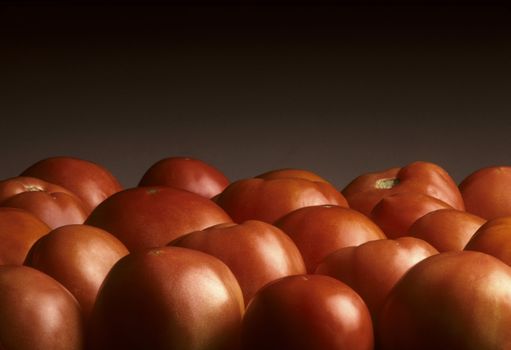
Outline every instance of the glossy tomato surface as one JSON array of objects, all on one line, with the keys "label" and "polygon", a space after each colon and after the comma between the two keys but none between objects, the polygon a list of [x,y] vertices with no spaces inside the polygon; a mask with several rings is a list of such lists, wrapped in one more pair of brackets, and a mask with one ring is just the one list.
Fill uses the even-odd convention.
[{"label": "glossy tomato surface", "polygon": [[243,321],[242,332],[243,350],[277,349],[312,350],[320,349],[325,350],[343,349],[358,350],[368,350],[373,349],[373,329],[370,315],[365,304],[358,294],[345,284],[331,277],[319,275],[298,275],[285,277],[270,283],[261,289],[248,305]]},{"label": "glossy tomato surface", "polygon": [[18,176],[10,178],[0,181],[0,202],[20,193],[29,192],[39,192],[39,191],[51,193],[59,192],[66,193],[70,195],[76,196],[74,193],[63,187],[56,184],[51,183],[38,178],[26,176]]},{"label": "glossy tomato surface", "polygon": [[278,228],[265,222],[254,220],[249,220],[239,224],[221,224],[182,236],[171,242],[170,245],[194,249],[213,255],[223,261],[231,270],[240,284],[246,304],[250,301],[253,295],[264,285],[278,278],[296,274],[302,274],[306,272],[302,256],[293,241],[283,232]]},{"label": "glossy tomato surface", "polygon": [[506,216],[489,220],[477,230],[467,243],[464,249],[478,251],[489,254],[498,258],[507,264],[511,266],[511,216]]},{"label": "glossy tomato surface", "polygon": [[99,350],[121,349],[126,350],[137,349],[228,350],[239,349],[239,333],[244,306],[242,294],[238,282],[227,266],[215,257],[195,250],[176,247],[162,247],[132,253],[121,259],[110,271],[99,293],[92,317],[92,330],[89,342],[90,349]]}]

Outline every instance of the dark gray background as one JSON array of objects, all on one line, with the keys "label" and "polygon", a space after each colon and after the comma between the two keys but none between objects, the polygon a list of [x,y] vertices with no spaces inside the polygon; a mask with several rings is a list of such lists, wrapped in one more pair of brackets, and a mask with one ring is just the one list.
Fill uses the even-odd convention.
[{"label": "dark gray background", "polygon": [[330,2],[186,2],[176,3],[150,2],[17,2],[0,6],[0,179],[16,175],[37,160],[56,155],[68,155],[94,161],[107,167],[126,187],[135,186],[148,166],[167,156],[187,155],[203,159],[223,171],[231,180],[252,176],[274,168],[293,167],[313,170],[341,188],[360,173],[404,165],[415,160],[428,160],[443,166],[458,182],[478,167],[511,164],[511,58],[509,10],[500,4],[451,3],[347,2],[341,5]]}]

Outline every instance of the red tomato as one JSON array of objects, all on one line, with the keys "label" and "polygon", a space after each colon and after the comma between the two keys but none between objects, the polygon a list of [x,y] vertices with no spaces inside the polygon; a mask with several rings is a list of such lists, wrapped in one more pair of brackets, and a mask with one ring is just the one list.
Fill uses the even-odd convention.
[{"label": "red tomato", "polygon": [[201,160],[188,157],[170,157],[161,160],[152,165],[145,173],[139,183],[139,186],[170,186],[190,191],[207,198],[211,198],[215,196],[225,189],[229,182],[228,178],[219,170]]},{"label": "red tomato", "polygon": [[327,256],[318,266],[315,273],[331,276],[347,284],[359,294],[365,302],[374,320],[377,320],[385,299],[398,280],[414,265],[425,258],[438,253],[436,249],[427,242],[417,238],[409,237],[401,237],[395,240],[383,239],[367,242],[360,245],[340,249]]},{"label": "red tomato", "polygon": [[191,192],[170,187],[160,186],[162,187],[141,187],[128,189],[118,192],[101,203],[91,214],[85,223],[94,226],[99,227],[111,233],[122,241],[130,251],[134,251],[146,248],[163,246],[172,240],[184,234],[202,229],[219,223],[232,222],[231,218],[217,205],[211,200]]},{"label": "red tomato", "polygon": [[324,257],[338,249],[349,246],[355,246],[373,240],[382,239],[386,238],[383,232],[374,222],[364,215],[355,210],[343,207],[330,205],[320,205],[300,208],[287,214],[275,222],[275,225],[281,229],[292,238],[302,255],[309,273],[313,273],[318,265]]},{"label": "red tomato", "polygon": [[243,320],[242,331],[243,350],[280,350],[284,349],[303,350],[336,350],[340,349],[361,350],[372,350],[374,341],[371,317],[365,304],[358,294],[345,284],[328,276],[314,275],[295,275],[281,278],[263,287],[254,297],[248,306]]},{"label": "red tomato", "polygon": [[408,235],[423,239],[432,245],[441,252],[450,251],[462,251],[472,236],[487,220],[467,212],[454,209],[438,209],[423,216],[414,222],[408,231]]},{"label": "red tomato", "polygon": [[347,206],[347,202],[341,193],[328,183],[311,181],[300,178],[279,178],[273,179],[251,178],[236,181],[232,183],[221,193],[216,197],[216,201],[231,217],[234,221],[239,223],[251,219],[259,220],[272,223],[284,215],[296,209],[307,206],[330,204],[343,206]]},{"label": "red tomato", "polygon": [[467,211],[486,219],[493,219],[498,217],[511,215],[511,166],[494,166],[479,169],[468,176],[460,183],[459,188],[465,202]]},{"label": "red tomato", "polygon": [[74,193],[63,187],[43,180],[38,178],[25,176],[17,176],[0,181],[0,202],[5,200],[20,193],[29,192],[37,192],[41,191],[49,193],[53,193],[58,192],[67,194],[76,197],[79,201],[79,199]]},{"label": "red tomato", "polygon": [[413,192],[398,192],[384,197],[372,210],[370,216],[373,221],[378,225],[389,238],[395,238],[407,235],[410,228],[413,223],[420,218],[430,212],[441,209],[453,208],[446,203],[436,198],[421,193]]},{"label": "red tomato", "polygon": [[511,334],[509,330],[511,326],[511,268],[498,259],[487,254],[470,251],[459,251],[436,254],[419,262],[409,270],[391,291],[380,314],[377,333],[381,350],[438,349],[442,350],[463,349],[508,349],[511,344]]},{"label": "red tomato", "polygon": [[52,229],[33,214],[23,209],[4,207],[0,207],[0,265],[22,265],[25,258],[30,248],[38,239],[46,234]]},{"label": "red tomato", "polygon": [[507,264],[511,266],[511,216],[504,217],[501,217],[489,220],[477,230],[465,246],[465,250],[471,250],[483,252],[498,258]]},{"label": "red tomato", "polygon": [[455,209],[461,210],[465,209],[462,197],[456,183],[448,173],[442,168],[434,163],[418,161],[401,168],[392,168],[385,171],[365,174],[361,175],[356,178],[341,191],[348,201],[350,207],[368,215],[379,201],[387,195],[402,192],[417,192],[432,196],[448,204]]},{"label": "red tomato", "polygon": [[175,247],[162,247],[129,254],[117,262],[107,276],[99,293],[92,315],[90,345],[93,350],[132,349],[149,349],[232,350],[239,349],[239,333],[244,306],[242,294],[238,282],[226,265],[215,257],[195,250]]},{"label": "red tomato", "polygon": [[80,304],[86,320],[88,320],[100,286],[108,272],[119,259],[128,254],[127,248],[116,238],[108,232],[92,226],[75,224],[62,226],[42,237],[33,245],[28,254],[24,264],[35,268],[56,279],[74,295]]},{"label": "red tomato", "polygon": [[39,271],[25,266],[0,266],[0,328],[1,350],[8,350],[12,349],[29,350],[49,349],[56,350],[80,350],[84,348],[84,329],[80,307],[73,295],[54,279]]},{"label": "red tomato", "polygon": [[23,171],[21,175],[39,178],[66,188],[78,196],[84,202],[87,212],[91,211],[102,201],[114,193],[120,191],[122,187],[116,178],[105,167],[90,161],[69,157],[52,157],[38,161]]},{"label": "red tomato", "polygon": [[277,169],[266,172],[255,177],[265,179],[292,178],[298,178],[307,180],[311,181],[329,183],[329,182],[317,174],[311,171],[303,169],[287,168],[282,169]]},{"label": "red tomato", "polygon": [[253,295],[264,285],[278,278],[290,275],[305,273],[305,266],[301,255],[297,247],[287,235],[275,226],[261,221],[251,220],[238,224],[219,224],[201,231],[197,231],[180,237],[169,244],[173,246],[177,246],[199,250],[212,255],[223,261],[232,271],[240,284],[246,304],[250,301]]}]

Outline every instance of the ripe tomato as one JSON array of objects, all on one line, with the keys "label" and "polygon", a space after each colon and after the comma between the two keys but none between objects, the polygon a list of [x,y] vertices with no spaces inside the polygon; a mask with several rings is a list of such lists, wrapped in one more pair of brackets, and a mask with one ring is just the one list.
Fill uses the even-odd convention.
[{"label": "ripe tomato", "polygon": [[35,192],[43,191],[45,192],[52,193],[59,192],[68,194],[77,197],[74,193],[63,187],[43,180],[38,178],[26,176],[17,176],[0,181],[0,202],[5,200],[20,193],[36,191]]},{"label": "ripe tomato", "polygon": [[239,224],[230,223],[216,225],[205,229],[184,235],[171,242],[170,245],[194,249],[213,255],[223,261],[231,270],[240,284],[246,305],[250,301],[253,295],[264,285],[278,278],[290,275],[306,273],[305,266],[300,252],[289,236],[273,225],[258,220],[249,220]]},{"label": "ripe tomato", "polygon": [[338,249],[349,246],[355,246],[373,240],[383,239],[386,238],[383,232],[374,222],[364,215],[353,209],[338,206],[328,205],[319,205],[300,208],[287,214],[275,222],[275,225],[281,229],[292,238],[302,255],[309,273],[313,273],[320,262],[324,257]]},{"label": "ripe tomato", "polygon": [[215,196],[225,189],[229,182],[228,178],[218,169],[208,164],[201,160],[188,157],[169,157],[158,161],[149,168],[144,174],[138,186],[169,186],[190,191],[198,194],[207,198],[211,198]]},{"label": "ripe tomato", "polygon": [[255,177],[269,180],[267,179],[288,178],[299,178],[311,181],[329,183],[329,182],[314,172],[307,170],[303,169],[287,168],[279,169],[270,170]]},{"label": "ripe tomato", "polygon": [[488,221],[477,230],[467,243],[464,250],[471,250],[478,251],[489,254],[498,258],[507,264],[511,266],[511,216],[507,216],[503,217],[499,217]]},{"label": "ripe tomato", "polygon": [[464,202],[456,183],[448,173],[440,166],[430,162],[417,161],[409,164],[401,168],[392,168],[385,171],[364,174],[359,176],[349,183],[342,191],[348,202],[350,207],[360,211],[368,216],[376,204],[384,197],[390,194],[402,192],[417,192],[431,196],[440,200],[459,210],[465,210]]}]

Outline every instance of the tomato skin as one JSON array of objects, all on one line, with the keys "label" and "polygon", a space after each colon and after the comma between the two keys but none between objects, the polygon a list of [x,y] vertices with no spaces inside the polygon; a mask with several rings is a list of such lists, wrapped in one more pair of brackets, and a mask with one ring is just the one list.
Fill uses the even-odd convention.
[{"label": "tomato skin", "polygon": [[0,266],[0,319],[0,348],[7,350],[40,350],[44,349],[61,350],[80,350],[84,348],[84,330],[80,307],[73,295],[54,279],[35,269],[25,266],[11,266]]},{"label": "tomato skin", "polygon": [[511,266],[511,216],[506,216],[489,220],[477,230],[467,243],[464,249],[482,252],[493,256],[501,260]]},{"label": "tomato skin", "polygon": [[511,186],[511,166],[492,166],[479,169],[470,174],[460,182],[459,188],[465,202],[467,211],[474,214],[489,220],[499,217],[511,215]]},{"label": "tomato skin", "polygon": [[275,225],[281,229],[292,238],[302,255],[309,273],[313,273],[318,265],[324,257],[338,249],[349,246],[355,246],[371,240],[377,240],[386,238],[382,230],[369,218],[355,210],[343,207],[330,205],[321,205],[300,208],[285,215],[275,222]]},{"label": "tomato skin", "polygon": [[226,212],[211,200],[194,193],[187,191],[165,186],[157,187],[142,187],[126,189],[111,196],[100,204],[90,215],[84,223],[101,228],[111,233],[124,243],[130,252],[147,248],[163,246],[172,240],[184,234],[194,231],[200,230],[213,225],[232,221]]},{"label": "tomato skin", "polygon": [[89,344],[91,350],[122,349],[126,350],[133,349],[234,350],[239,348],[240,325],[244,308],[243,298],[238,282],[227,266],[215,257],[195,250],[176,247],[160,247],[129,254],[117,262],[107,276],[100,291],[93,311]]},{"label": "tomato skin", "polygon": [[408,231],[408,235],[425,240],[436,248],[439,252],[452,251],[458,251],[463,250],[468,242],[474,234],[487,220],[465,211],[461,211],[454,209],[440,209],[431,212],[423,216],[414,222]]},{"label": "tomato skin", "polygon": [[236,181],[232,183],[221,193],[214,199],[231,217],[237,223],[252,219],[273,223],[282,216],[296,209],[307,206],[329,204],[343,206],[348,206],[344,196],[331,185],[327,183],[311,181],[300,178],[279,178],[273,179],[251,178]]},{"label": "tomato skin", "polygon": [[378,315],[388,294],[397,282],[410,268],[423,259],[438,253],[436,249],[425,241],[412,237],[401,237],[394,240],[384,239],[366,242],[360,245],[342,248],[328,255],[318,266],[314,273],[333,277],[347,284],[359,294],[365,302],[374,320],[378,320]]},{"label": "tomato skin", "polygon": [[255,293],[264,285],[278,278],[290,275],[306,273],[305,266],[300,252],[292,240],[284,232],[272,225],[258,220],[249,220],[239,224],[219,224],[200,231],[193,232],[180,237],[173,241],[169,245],[199,250],[212,255],[223,261],[231,270],[237,279],[243,292],[245,304],[249,302]]},{"label": "tomato skin", "polygon": [[243,321],[242,330],[242,342],[244,350],[277,349],[285,349],[306,350],[313,349],[332,350],[337,349],[368,350],[373,349],[373,331],[372,322],[366,306],[360,296],[345,284],[328,276],[314,275],[296,275],[282,278],[268,284],[259,291],[248,305]]},{"label": "tomato skin", "polygon": [[190,191],[207,198],[212,198],[224,190],[230,182],[226,176],[220,170],[201,160],[189,157],[169,157],[160,160],[152,165],[144,174],[139,182],[138,186],[169,186]]},{"label": "tomato skin", "polygon": [[56,184],[51,183],[38,178],[26,176],[16,176],[0,181],[0,203],[11,197],[21,193],[28,192],[36,192],[41,191],[51,193],[59,192],[74,196],[79,200],[79,199],[74,193],[63,187]]},{"label": "tomato skin", "polygon": [[464,210],[465,208],[464,202],[456,183],[445,169],[434,163],[421,161],[417,161],[409,164],[401,168],[393,168],[380,172],[367,173],[359,176],[345,186],[342,192],[348,201],[350,207],[360,211],[368,216],[376,204],[387,195],[402,192],[417,192],[429,195],[445,202],[455,209]]},{"label": "tomato skin", "polygon": [[407,235],[410,228],[414,222],[426,214],[436,210],[443,209],[452,208],[450,205],[438,199],[421,193],[413,192],[400,192],[385,196],[371,211],[370,217],[383,231],[388,238],[396,238]]},{"label": "tomato skin", "polygon": [[268,179],[287,178],[298,178],[316,182],[330,183],[325,179],[314,172],[305,169],[287,168],[283,168],[281,169],[277,169],[271,170],[256,176],[256,178]]},{"label": "tomato skin", "polygon": [[511,345],[511,335],[509,331],[511,324],[511,268],[498,259],[487,254],[469,251],[439,253],[423,260],[409,270],[391,291],[380,314],[377,330],[379,346],[381,350],[437,349],[508,349]]},{"label": "tomato skin", "polygon": [[36,241],[29,251],[25,260],[24,265],[32,267],[41,271],[56,279],[73,294],[80,304],[86,320],[88,320],[99,289],[108,272],[119,259],[128,254],[128,250],[119,240],[109,233],[96,227],[85,225],[76,224],[62,226],[50,232]]},{"label": "tomato skin", "polygon": [[59,185],[69,190],[78,196],[83,202],[89,214],[98,204],[111,195],[121,190],[122,186],[109,170],[101,165],[90,161],[72,157],[60,156],[43,159],[33,164],[23,171],[20,175],[39,178],[48,182]]}]

